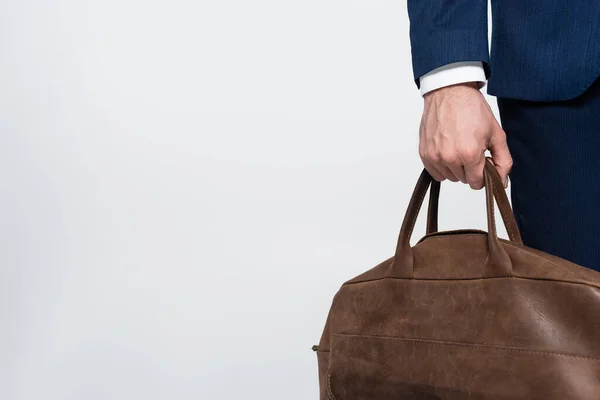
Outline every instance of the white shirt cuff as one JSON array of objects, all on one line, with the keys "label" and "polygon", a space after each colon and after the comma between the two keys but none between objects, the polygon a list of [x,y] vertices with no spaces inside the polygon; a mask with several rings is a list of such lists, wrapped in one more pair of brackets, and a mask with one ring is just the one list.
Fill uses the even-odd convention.
[{"label": "white shirt cuff", "polygon": [[435,69],[420,77],[420,84],[421,94],[424,95],[429,92],[443,87],[466,82],[479,82],[480,89],[485,86],[486,78],[482,63],[479,61],[465,61],[448,64]]}]

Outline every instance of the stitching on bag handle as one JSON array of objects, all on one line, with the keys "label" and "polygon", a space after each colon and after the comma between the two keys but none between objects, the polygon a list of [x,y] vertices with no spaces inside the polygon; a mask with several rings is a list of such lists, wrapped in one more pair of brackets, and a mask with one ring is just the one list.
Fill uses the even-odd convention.
[{"label": "stitching on bag handle", "polygon": [[[512,230],[511,229],[510,224],[505,224],[505,226],[511,240],[515,241],[516,240],[516,236]],[[503,210],[503,208],[498,205],[499,210],[502,216],[504,221],[505,221],[509,220],[507,216]],[[501,197],[497,191],[495,186],[492,187],[493,191],[497,198]]]},{"label": "stitching on bag handle", "polygon": [[[490,205],[491,213],[492,224],[491,229],[496,230],[495,212],[494,207],[494,200],[493,198]],[[492,191],[492,195],[494,191],[494,186],[492,180],[491,180],[488,175],[489,190]],[[491,233],[493,232],[488,232]]]},{"label": "stitching on bag handle", "polygon": [[497,238],[497,232],[495,216],[494,204],[493,193],[495,193],[494,185],[491,179],[488,175],[489,179],[489,185],[492,192],[492,199],[490,207],[491,208],[491,212],[492,224],[493,233]]},{"label": "stitching on bag handle", "polygon": [[[422,207],[424,200],[425,197],[430,188],[431,184],[431,180],[428,185],[427,183],[427,188],[424,190],[418,205],[418,207],[414,216],[411,221],[411,222],[407,238],[409,247],[410,247],[410,239],[412,235],[416,222],[418,216]],[[433,179],[432,177],[429,179]]]},{"label": "stitching on bag handle", "polygon": [[[505,226],[509,235],[509,236],[513,241],[514,239],[514,234],[513,234],[509,225],[510,224],[505,224]],[[503,218],[503,220],[507,220],[507,217],[503,210],[503,207],[500,207],[500,205],[498,202],[498,208]],[[496,187],[494,185],[493,188],[493,192],[498,199],[500,197],[499,192],[498,192]]]}]

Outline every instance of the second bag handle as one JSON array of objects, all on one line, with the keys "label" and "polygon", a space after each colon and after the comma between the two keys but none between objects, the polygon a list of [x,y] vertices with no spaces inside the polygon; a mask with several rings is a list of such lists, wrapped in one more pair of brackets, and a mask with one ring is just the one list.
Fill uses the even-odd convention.
[{"label": "second bag handle", "polygon": [[[487,240],[488,244],[488,253],[484,277],[493,277],[512,276],[512,263],[497,236],[494,212],[494,197],[503,210],[502,214],[508,232],[509,228],[512,236],[520,240],[517,225],[500,178],[495,168],[490,162],[486,160],[484,174],[488,228]],[[429,187],[434,180],[427,171],[423,169],[408,206],[398,239],[395,256],[387,275],[396,278],[412,278],[413,270],[413,258],[410,240],[419,211]],[[439,190],[438,195],[434,195],[432,201],[436,203],[439,196]],[[435,203],[432,211],[436,210]]]},{"label": "second bag handle", "polygon": [[[493,172],[490,168],[489,173],[495,176],[496,183],[493,187],[493,195],[497,204],[508,235],[511,241],[519,244],[523,244],[522,238],[505,191],[502,186],[497,187],[501,180],[497,172],[494,167]],[[441,182],[432,179],[429,195],[429,203],[427,215],[427,224],[426,233],[427,235],[438,232],[438,217],[439,201]],[[489,160],[485,162],[489,165]]]}]

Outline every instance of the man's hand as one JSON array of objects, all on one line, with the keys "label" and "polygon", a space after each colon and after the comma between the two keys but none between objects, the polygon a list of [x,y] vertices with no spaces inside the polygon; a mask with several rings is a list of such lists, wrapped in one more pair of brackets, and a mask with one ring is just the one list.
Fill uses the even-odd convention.
[{"label": "man's hand", "polygon": [[435,180],[441,181],[448,179],[455,182],[460,181],[468,184],[474,189],[481,189],[483,185],[483,172],[485,164],[485,150],[490,149],[492,160],[506,187],[508,183],[508,174],[512,166],[512,159],[506,141],[506,135],[496,120],[489,105],[475,82],[472,82],[440,88],[424,95],[424,110],[421,122],[419,152],[425,167]]}]

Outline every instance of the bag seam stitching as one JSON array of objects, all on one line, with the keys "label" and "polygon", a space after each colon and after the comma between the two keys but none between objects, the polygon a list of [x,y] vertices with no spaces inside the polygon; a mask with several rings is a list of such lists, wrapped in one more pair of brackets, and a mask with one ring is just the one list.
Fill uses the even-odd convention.
[{"label": "bag seam stitching", "polygon": [[561,284],[565,284],[582,285],[596,290],[600,290],[600,286],[584,282],[567,281],[555,279],[543,278],[537,278],[514,276],[504,276],[502,277],[488,277],[466,278],[410,278],[388,277],[382,277],[354,282],[347,282],[342,285],[342,287],[352,285],[386,280],[387,279],[412,281],[427,282],[468,282],[485,280],[504,279],[515,279],[533,281],[543,281]]},{"label": "bag seam stitching", "polygon": [[555,356],[579,359],[596,362],[600,362],[600,357],[582,356],[557,352],[552,352],[500,346],[496,345],[469,343],[461,343],[445,341],[439,341],[423,339],[415,339],[387,336],[365,335],[357,335],[349,334],[333,333],[332,336],[362,341],[377,340],[391,340],[399,342],[412,343],[420,343],[430,345],[445,347],[470,348],[478,348],[503,352],[524,353],[548,356]]},{"label": "bag seam stitching", "polygon": [[328,372],[327,377],[327,382],[328,390],[328,394],[331,400],[336,400],[336,398],[332,391],[331,386],[331,376]]}]

